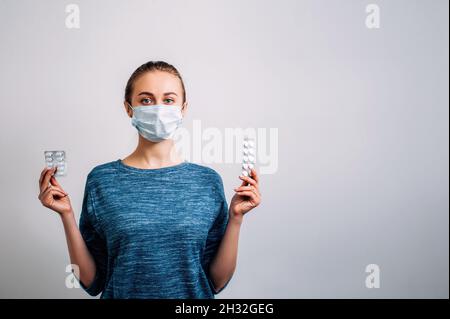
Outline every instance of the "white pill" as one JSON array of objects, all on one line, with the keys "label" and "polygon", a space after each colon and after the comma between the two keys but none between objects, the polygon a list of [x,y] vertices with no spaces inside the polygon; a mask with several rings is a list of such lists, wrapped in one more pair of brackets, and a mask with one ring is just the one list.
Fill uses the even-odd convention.
[{"label": "white pill", "polygon": [[253,157],[255,156],[248,156],[248,161],[252,163],[253,163],[255,158]]},{"label": "white pill", "polygon": [[243,176],[248,176],[249,175],[247,171],[245,170],[243,170],[242,173]]},{"label": "white pill", "polygon": [[247,163],[249,161],[249,157],[248,156],[244,156],[243,158],[243,162]]},{"label": "white pill", "polygon": [[254,155],[255,153],[254,149],[252,148],[250,148],[249,150],[248,148],[248,152],[250,155]]},{"label": "white pill", "polygon": [[248,169],[249,165],[250,165],[252,164],[248,164],[244,163],[242,166],[242,167],[244,170]]},{"label": "white pill", "polygon": [[249,150],[248,149],[244,149],[243,152],[244,155],[248,155],[249,154]]},{"label": "white pill", "polygon": [[251,169],[255,166],[253,164],[249,163],[248,165],[247,163],[248,169]]},{"label": "white pill", "polygon": [[249,148],[250,147],[254,147],[254,142],[250,140],[251,141],[248,141]]},{"label": "white pill", "polygon": [[250,144],[246,141],[243,142],[243,147],[247,148],[249,145]]}]

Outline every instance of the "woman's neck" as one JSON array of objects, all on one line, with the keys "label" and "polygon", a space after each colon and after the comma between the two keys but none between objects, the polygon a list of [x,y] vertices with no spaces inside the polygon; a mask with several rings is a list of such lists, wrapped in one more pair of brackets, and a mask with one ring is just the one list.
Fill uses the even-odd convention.
[{"label": "woman's neck", "polygon": [[125,158],[123,162],[128,165],[140,168],[158,168],[176,165],[183,161],[181,157],[176,150],[174,141],[171,139],[164,140],[160,142],[152,142],[147,140],[140,135],[139,136],[139,140],[135,151]]}]

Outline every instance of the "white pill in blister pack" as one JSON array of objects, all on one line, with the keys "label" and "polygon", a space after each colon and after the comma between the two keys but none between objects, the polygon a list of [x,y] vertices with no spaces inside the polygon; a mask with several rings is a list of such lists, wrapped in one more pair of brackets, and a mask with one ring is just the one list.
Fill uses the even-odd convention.
[{"label": "white pill in blister pack", "polygon": [[49,168],[57,167],[56,171],[54,175],[57,176],[65,176],[67,171],[67,165],[65,151],[44,151],[45,159],[46,166]]},{"label": "white pill in blister pack", "polygon": [[250,139],[248,137],[244,139],[243,144],[243,156],[242,171],[241,175],[244,176],[249,176],[250,174],[251,169],[254,168],[255,160],[256,160],[255,155],[255,148],[254,150],[255,145],[254,141]]}]

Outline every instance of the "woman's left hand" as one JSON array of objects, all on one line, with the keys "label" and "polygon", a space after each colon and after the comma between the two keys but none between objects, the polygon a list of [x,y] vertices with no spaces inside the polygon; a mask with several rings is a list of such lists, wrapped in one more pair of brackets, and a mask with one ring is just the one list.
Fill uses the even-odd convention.
[{"label": "woman's left hand", "polygon": [[238,176],[242,181],[240,187],[234,189],[236,193],[233,197],[230,203],[230,218],[240,221],[242,221],[243,215],[260,204],[261,200],[261,195],[259,191],[259,184],[258,186],[259,179],[258,175],[255,169],[252,168],[249,177],[245,176]]}]

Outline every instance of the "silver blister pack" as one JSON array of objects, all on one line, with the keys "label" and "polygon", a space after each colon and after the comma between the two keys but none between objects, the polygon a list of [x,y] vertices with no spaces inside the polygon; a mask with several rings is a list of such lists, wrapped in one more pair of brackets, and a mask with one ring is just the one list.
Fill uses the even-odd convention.
[{"label": "silver blister pack", "polygon": [[255,144],[254,140],[247,138],[245,138],[243,142],[243,154],[242,171],[241,175],[244,176],[250,176],[250,170],[254,167],[256,160]]},{"label": "silver blister pack", "polygon": [[57,176],[65,176],[67,173],[67,167],[66,156],[65,151],[44,151],[45,159],[46,166],[49,168],[57,167],[56,171],[54,175]]}]

